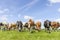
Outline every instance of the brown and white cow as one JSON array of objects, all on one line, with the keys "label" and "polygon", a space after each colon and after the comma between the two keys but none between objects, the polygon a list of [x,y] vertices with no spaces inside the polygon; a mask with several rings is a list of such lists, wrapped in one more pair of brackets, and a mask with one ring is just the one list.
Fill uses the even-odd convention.
[{"label": "brown and white cow", "polygon": [[38,31],[41,30],[41,22],[39,21],[37,21],[35,25],[36,25],[36,28]]},{"label": "brown and white cow", "polygon": [[30,31],[31,33],[34,28],[35,30],[35,24],[33,20],[31,19],[29,19],[28,23],[28,27]]},{"label": "brown and white cow", "polygon": [[8,24],[8,30],[15,29],[17,28],[16,23],[12,23]]},{"label": "brown and white cow", "polygon": [[58,22],[53,21],[52,23],[51,21],[51,26],[52,30],[56,30],[60,27],[60,23]]}]

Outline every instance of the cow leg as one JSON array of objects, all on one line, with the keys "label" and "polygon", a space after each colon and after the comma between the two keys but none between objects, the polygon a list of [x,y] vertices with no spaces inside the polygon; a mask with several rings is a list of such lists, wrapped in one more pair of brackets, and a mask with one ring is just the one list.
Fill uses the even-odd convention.
[{"label": "cow leg", "polygon": [[18,26],[17,24],[17,29],[20,33],[21,30],[19,29],[21,29],[19,24]]},{"label": "cow leg", "polygon": [[23,30],[27,29],[25,28],[27,27],[23,27]]},{"label": "cow leg", "polygon": [[54,28],[51,29],[54,30]]},{"label": "cow leg", "polygon": [[45,33],[47,30],[47,28],[45,28]]},{"label": "cow leg", "polygon": [[9,27],[8,28],[9,32],[10,31],[12,27],[13,26]]},{"label": "cow leg", "polygon": [[51,33],[50,27],[47,28],[49,34],[50,33]]},{"label": "cow leg", "polygon": [[30,28],[27,29],[30,31]]},{"label": "cow leg", "polygon": [[9,31],[11,28],[8,28]]},{"label": "cow leg", "polygon": [[5,31],[5,28],[1,29]]},{"label": "cow leg", "polygon": [[55,28],[55,31],[58,31],[58,28]]},{"label": "cow leg", "polygon": [[33,33],[33,26],[30,27],[30,32]]}]

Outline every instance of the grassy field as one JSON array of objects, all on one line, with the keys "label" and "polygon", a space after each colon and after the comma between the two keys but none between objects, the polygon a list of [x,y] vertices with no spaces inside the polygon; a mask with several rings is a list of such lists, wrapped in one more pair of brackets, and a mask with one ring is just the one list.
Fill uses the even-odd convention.
[{"label": "grassy field", "polygon": [[47,33],[43,30],[39,32],[37,32],[31,33],[26,31],[24,32],[12,31],[0,31],[0,40],[60,40],[60,31],[56,32]]}]

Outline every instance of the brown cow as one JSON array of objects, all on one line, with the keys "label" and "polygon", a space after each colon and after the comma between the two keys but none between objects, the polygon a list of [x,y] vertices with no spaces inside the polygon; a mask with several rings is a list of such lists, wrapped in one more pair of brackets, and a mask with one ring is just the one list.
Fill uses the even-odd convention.
[{"label": "brown cow", "polygon": [[17,28],[15,23],[10,23],[12,24],[8,24],[8,30],[11,30],[12,28],[15,29]]},{"label": "brown cow", "polygon": [[52,30],[57,30],[58,27],[59,29],[59,24],[60,26],[59,22],[57,22],[53,21],[52,23],[51,21],[51,26]]},{"label": "brown cow", "polygon": [[41,23],[42,22],[38,21],[36,23],[36,29],[39,31],[41,28]]},{"label": "brown cow", "polygon": [[29,19],[28,23],[28,27],[30,31],[31,33],[34,28],[35,30],[35,24],[33,20],[31,19]]}]

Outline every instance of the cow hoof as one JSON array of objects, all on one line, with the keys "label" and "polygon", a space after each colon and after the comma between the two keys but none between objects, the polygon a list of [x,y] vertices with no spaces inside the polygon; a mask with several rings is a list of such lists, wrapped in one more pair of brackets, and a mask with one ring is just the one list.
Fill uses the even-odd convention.
[{"label": "cow hoof", "polygon": [[33,31],[29,32],[32,33],[33,33]]}]

